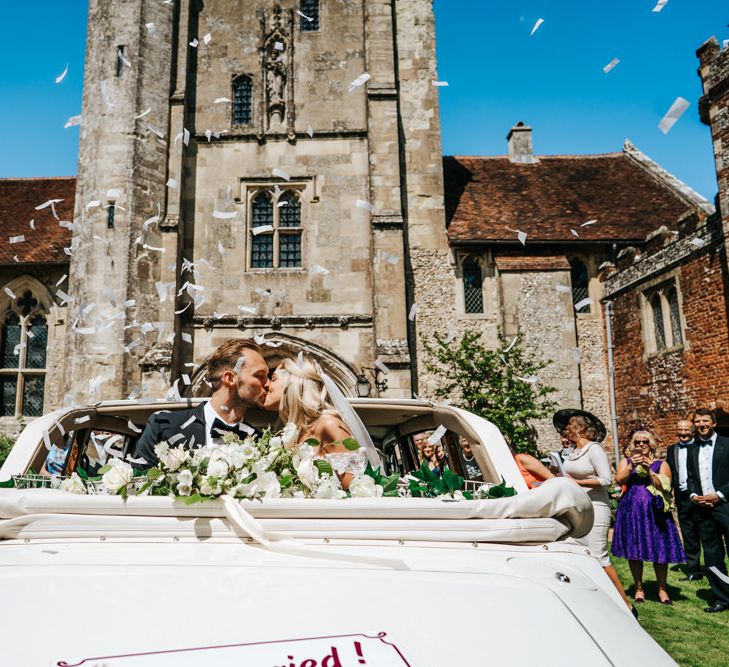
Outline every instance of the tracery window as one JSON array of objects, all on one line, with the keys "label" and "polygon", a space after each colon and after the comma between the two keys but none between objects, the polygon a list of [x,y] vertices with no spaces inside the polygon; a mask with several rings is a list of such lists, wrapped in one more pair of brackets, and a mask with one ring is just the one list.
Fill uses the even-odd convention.
[{"label": "tracery window", "polygon": [[680,295],[676,279],[671,279],[657,286],[652,287],[644,291],[642,295],[642,301],[644,309],[644,338],[647,353],[663,352],[682,347],[684,343],[683,326],[680,301]]},{"label": "tracery window", "polygon": [[9,306],[0,319],[0,416],[18,417],[23,416],[34,417],[43,415],[48,329],[46,316],[31,290],[24,290]]},{"label": "tracery window", "polygon": [[250,267],[255,269],[266,268],[300,268],[302,264],[302,237],[303,231],[301,209],[300,192],[295,190],[272,191],[266,190],[257,191],[251,199],[250,218],[250,230],[251,244]]},{"label": "tracery window", "polygon": [[473,258],[468,258],[463,263],[462,270],[464,298],[464,309],[466,313],[483,313],[483,299],[482,272],[478,261]]},{"label": "tracery window", "polygon": [[314,32],[319,30],[320,26],[319,0],[301,0],[300,5],[300,26],[302,32]]},{"label": "tracery window", "polygon": [[573,306],[581,305],[577,312],[586,313],[590,313],[590,303],[585,300],[589,298],[589,279],[587,267],[581,260],[574,258],[570,260],[572,293]]},{"label": "tracery window", "polygon": [[250,77],[246,75],[239,75],[233,81],[233,94],[232,121],[234,125],[247,125],[252,123],[252,82]]}]

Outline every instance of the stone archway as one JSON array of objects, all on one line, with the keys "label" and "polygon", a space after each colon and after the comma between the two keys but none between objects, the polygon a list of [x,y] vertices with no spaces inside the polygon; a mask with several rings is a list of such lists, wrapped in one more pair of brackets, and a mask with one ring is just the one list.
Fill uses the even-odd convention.
[{"label": "stone archway", "polygon": [[[262,346],[263,355],[270,369],[275,368],[283,358],[296,358],[300,352],[315,359],[329,376],[335,381],[345,395],[354,396],[354,391],[356,386],[357,374],[354,368],[331,351],[310,341],[278,332],[270,332],[265,335],[265,341]],[[196,370],[190,379],[191,383],[184,393],[185,396],[200,397],[210,396],[210,390],[204,381],[204,373],[207,362],[207,357]]]}]

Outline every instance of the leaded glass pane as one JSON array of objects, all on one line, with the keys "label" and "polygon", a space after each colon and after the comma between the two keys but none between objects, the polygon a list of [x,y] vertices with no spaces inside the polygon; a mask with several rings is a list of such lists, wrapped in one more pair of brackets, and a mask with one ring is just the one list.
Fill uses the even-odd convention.
[{"label": "leaded glass pane", "polygon": [[253,268],[273,268],[273,238],[272,234],[262,234],[253,237],[251,264]]},{"label": "leaded glass pane", "polygon": [[24,380],[23,398],[22,415],[32,417],[42,416],[43,412],[44,392],[44,388],[45,376],[35,376],[25,375]]},{"label": "leaded glass pane", "polygon": [[261,192],[254,198],[252,206],[252,227],[255,227],[273,224],[273,204],[266,193]]},{"label": "leaded glass pane", "polygon": [[478,264],[474,262],[469,262],[463,266],[464,297],[466,313],[483,313],[483,303],[482,280],[481,270]]},{"label": "leaded glass pane", "polygon": [[17,376],[8,377],[6,376],[0,376],[0,388],[1,416],[15,416],[15,411],[17,388]]},{"label": "leaded glass pane", "polygon": [[672,335],[673,341],[673,346],[682,346],[682,336],[679,305],[677,292],[675,288],[670,288],[667,294],[667,299],[669,304]]},{"label": "leaded glass pane", "polygon": [[657,350],[663,350],[666,348],[665,333],[661,303],[661,299],[659,294],[655,294],[650,300],[651,308],[652,309]]},{"label": "leaded glass pane", "polygon": [[251,80],[248,76],[242,75],[236,78],[233,83],[233,124],[245,125],[252,123],[252,84]]},{"label": "leaded glass pane", "polygon": [[[588,276],[587,269],[584,263],[576,259],[570,262],[571,268],[572,298],[575,306],[589,297],[588,284]],[[587,303],[577,310],[577,312],[590,312],[590,304]]]},{"label": "leaded glass pane", "polygon": [[301,18],[300,24],[302,32],[318,31],[320,26],[319,15],[319,0],[301,0],[300,6]]},{"label": "leaded glass pane", "polygon": [[2,352],[1,368],[18,368],[19,364],[19,354],[14,353],[16,347],[21,341],[21,327],[19,317],[14,313],[10,313],[5,320],[2,335]]},{"label": "leaded glass pane", "polygon": [[294,268],[301,266],[301,234],[280,234],[280,267]]},{"label": "leaded glass pane", "polygon": [[45,318],[40,314],[31,319],[28,330],[26,365],[27,368],[42,369],[46,367],[46,354],[48,334],[48,329]]},{"label": "leaded glass pane", "polygon": [[288,228],[301,226],[301,211],[300,204],[295,194],[291,192],[287,192],[282,195],[279,201],[279,205],[280,227]]}]

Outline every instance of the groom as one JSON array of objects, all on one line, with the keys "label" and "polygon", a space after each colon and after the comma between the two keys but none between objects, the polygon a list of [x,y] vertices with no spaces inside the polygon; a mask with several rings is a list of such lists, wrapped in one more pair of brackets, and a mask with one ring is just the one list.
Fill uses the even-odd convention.
[{"label": "groom", "polygon": [[136,446],[134,457],[147,461],[134,466],[144,470],[154,466],[159,462],[154,449],[159,442],[166,441],[173,447],[193,448],[221,444],[223,435],[228,431],[239,433],[242,437],[255,431],[244,420],[247,410],[252,407],[262,407],[268,388],[268,368],[258,345],[252,339],[230,339],[215,350],[207,362],[207,380],[212,387],[212,398],[191,409],[157,412],[151,416]]}]

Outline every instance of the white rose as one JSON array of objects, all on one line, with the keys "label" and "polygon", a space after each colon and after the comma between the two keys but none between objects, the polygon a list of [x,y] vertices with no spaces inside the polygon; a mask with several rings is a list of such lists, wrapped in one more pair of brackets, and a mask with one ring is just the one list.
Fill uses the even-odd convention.
[{"label": "white rose", "polygon": [[189,450],[182,447],[168,449],[162,456],[158,456],[165,468],[172,472],[177,471],[183,463],[185,463],[190,457]]},{"label": "white rose", "polygon": [[281,433],[281,439],[282,443],[285,448],[289,449],[295,446],[297,440],[298,434],[298,430],[294,423],[289,422],[285,426]]},{"label": "white rose", "polygon": [[117,458],[112,458],[109,463],[110,468],[102,477],[102,482],[104,487],[109,493],[114,494],[118,493],[120,489],[128,484],[133,479],[133,471],[132,466]]},{"label": "white rose", "polygon": [[179,473],[177,480],[177,491],[179,495],[183,496],[187,496],[191,495],[192,490],[193,478],[193,473],[189,470],[184,470]]},{"label": "white rose", "polygon": [[274,436],[270,438],[269,443],[269,447],[273,449],[277,449],[282,447],[283,445],[283,441],[281,437],[277,436]]},{"label": "white rose", "polygon": [[360,478],[356,478],[351,481],[349,486],[349,490],[351,497],[360,498],[382,497],[384,491],[382,486],[376,485],[374,479],[367,475]]},{"label": "white rose", "polygon": [[315,494],[315,498],[320,499],[338,499],[346,497],[346,493],[342,489],[339,480],[336,476],[325,474],[321,478]]},{"label": "white rose", "polygon": [[224,478],[227,476],[229,468],[228,463],[221,457],[217,457],[209,462],[207,469],[207,473],[209,477],[214,477],[220,479]]},{"label": "white rose", "polygon": [[77,494],[86,494],[86,488],[83,482],[77,473],[73,472],[70,477],[61,482],[60,487],[61,490]]},{"label": "white rose", "polygon": [[319,472],[314,464],[314,460],[310,458],[307,458],[300,461],[296,467],[296,472],[302,484],[308,489],[313,490],[319,481]]}]

